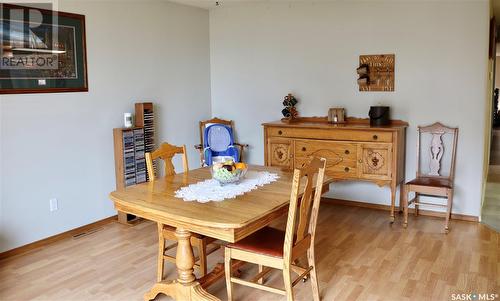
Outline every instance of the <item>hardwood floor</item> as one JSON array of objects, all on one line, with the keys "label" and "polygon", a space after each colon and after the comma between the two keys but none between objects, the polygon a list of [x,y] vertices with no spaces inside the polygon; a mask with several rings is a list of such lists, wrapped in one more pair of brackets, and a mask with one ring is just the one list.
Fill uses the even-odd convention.
[{"label": "hardwood floor", "polygon": [[[451,232],[447,235],[441,234],[443,219],[423,216],[415,220],[411,214],[408,229],[401,228],[402,215],[398,216],[394,225],[389,225],[386,211],[321,203],[316,239],[316,251],[320,292],[324,300],[451,300],[451,294],[468,293],[500,294],[500,235],[481,224],[451,220]],[[155,283],[157,242],[156,225],[150,222],[144,222],[132,227],[113,222],[92,233],[63,241],[0,261],[0,300],[142,300],[143,294]],[[234,300],[285,300],[280,296],[241,286],[234,285]],[[311,300],[310,282],[297,284],[295,291],[296,300]],[[225,284],[222,279],[208,290],[225,301]],[[221,249],[208,257],[210,266],[223,261]],[[279,273],[273,273],[268,279],[268,284],[280,286],[282,282]],[[256,267],[244,267],[242,276],[250,277],[256,273]],[[175,277],[174,265],[166,264],[167,277]],[[162,295],[156,300],[170,300]]]}]

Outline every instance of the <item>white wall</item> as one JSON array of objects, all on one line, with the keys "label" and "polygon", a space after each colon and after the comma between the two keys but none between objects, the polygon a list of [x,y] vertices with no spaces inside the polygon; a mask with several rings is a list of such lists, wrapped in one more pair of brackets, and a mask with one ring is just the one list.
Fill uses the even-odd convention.
[{"label": "white wall", "polygon": [[[208,11],[161,1],[75,1],[59,0],[59,10],[86,15],[89,93],[40,94],[0,96],[1,185],[0,218],[0,252],[44,238],[116,214],[107,195],[115,188],[112,128],[122,126],[123,112],[133,112],[133,103],[140,100],[150,100],[155,103],[159,122],[157,126],[159,140],[188,145],[191,167],[199,164],[199,157],[192,146],[198,142],[198,121],[210,117],[210,93]],[[54,197],[59,198],[59,211],[49,212],[48,200]]]},{"label": "white wall", "polygon": [[[453,212],[478,216],[480,207],[485,111],[489,10],[487,1],[391,1],[357,2],[339,1],[325,2],[317,1],[307,3],[253,3],[249,5],[226,5],[210,10],[212,112],[214,116],[234,119],[241,142],[252,144],[249,162],[263,164],[263,138],[261,122],[280,119],[282,97],[291,91],[299,100],[298,108],[302,116],[325,116],[329,107],[338,106],[345,107],[349,116],[366,117],[370,106],[380,102],[391,106],[393,118],[409,121],[407,145],[407,180],[415,174],[415,148],[416,126],[439,120],[448,125],[460,127],[456,176],[456,193]],[[396,53],[395,92],[358,92],[355,72],[360,54]],[[368,183],[343,183],[332,186],[333,197],[389,204],[389,191]]]},{"label": "white wall", "polygon": [[[460,127],[455,213],[479,215],[481,173],[483,153],[487,42],[488,38],[488,1],[434,2],[325,2],[226,4],[210,11],[210,37],[208,11],[159,1],[59,0],[60,10],[86,14],[89,79],[90,92],[86,93],[41,94],[0,96],[0,252],[116,214],[107,196],[114,188],[114,168],[111,129],[122,125],[122,112],[133,111],[133,102],[140,100],[155,101],[159,119],[157,140],[188,145],[191,168],[198,166],[198,155],[191,146],[198,141],[197,122],[211,116],[235,119],[241,142],[250,143],[249,162],[263,164],[263,142],[261,122],[280,119],[282,97],[290,91],[300,99],[299,110],[303,116],[325,115],[330,106],[344,106],[350,116],[366,116],[369,106],[381,102],[391,106],[394,118],[407,120],[411,125],[408,131],[407,179],[415,172],[415,126],[439,120]],[[361,93],[357,91],[355,68],[360,54],[396,53],[396,91],[392,93]],[[343,183],[332,186],[334,197],[388,204],[389,192],[371,184]],[[49,212],[48,199],[59,198],[59,211]]]}]

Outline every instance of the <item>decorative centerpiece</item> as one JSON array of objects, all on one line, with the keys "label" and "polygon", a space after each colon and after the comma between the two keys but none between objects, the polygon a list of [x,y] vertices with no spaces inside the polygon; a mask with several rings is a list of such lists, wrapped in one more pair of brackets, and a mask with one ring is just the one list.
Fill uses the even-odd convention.
[{"label": "decorative centerpiece", "polygon": [[295,97],[291,94],[289,93],[288,95],[284,97],[283,104],[285,107],[282,111],[282,113],[285,118],[281,119],[284,121],[290,121],[298,117],[298,112],[295,106],[298,102]]},{"label": "decorative centerpiece", "polygon": [[229,159],[225,161],[213,163],[212,167],[210,168],[213,179],[217,180],[221,185],[229,184],[234,183],[232,184],[237,184],[245,175],[248,169],[246,163],[235,163],[233,160]]}]

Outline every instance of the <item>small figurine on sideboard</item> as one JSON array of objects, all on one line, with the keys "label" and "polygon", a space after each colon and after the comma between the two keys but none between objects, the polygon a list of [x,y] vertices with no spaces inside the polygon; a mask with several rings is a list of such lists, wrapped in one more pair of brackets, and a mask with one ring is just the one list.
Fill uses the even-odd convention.
[{"label": "small figurine on sideboard", "polygon": [[283,104],[285,107],[282,111],[283,116],[285,117],[284,120],[288,120],[289,121],[294,119],[298,117],[298,112],[295,106],[298,102],[294,96],[290,93],[288,95],[284,97]]}]

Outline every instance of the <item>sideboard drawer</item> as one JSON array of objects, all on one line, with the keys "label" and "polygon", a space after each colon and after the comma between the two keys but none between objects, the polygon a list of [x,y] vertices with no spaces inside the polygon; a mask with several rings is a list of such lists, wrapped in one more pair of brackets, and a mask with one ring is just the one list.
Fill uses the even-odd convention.
[{"label": "sideboard drawer", "polygon": [[357,167],[358,169],[357,157],[358,145],[354,143],[339,142],[333,141],[311,140],[297,139],[294,146],[295,162],[294,166],[299,167],[308,162],[315,156],[327,159],[326,166],[327,175],[339,178],[355,178],[357,175]]},{"label": "sideboard drawer", "polygon": [[306,128],[278,127],[268,127],[268,135],[271,137],[305,138],[330,140],[351,141],[376,142],[392,142],[392,133],[388,132],[372,130],[352,130],[339,128],[325,129],[313,129],[313,130]]}]

